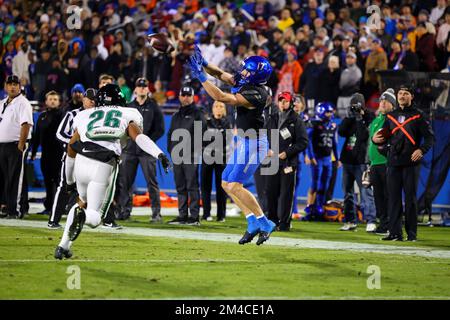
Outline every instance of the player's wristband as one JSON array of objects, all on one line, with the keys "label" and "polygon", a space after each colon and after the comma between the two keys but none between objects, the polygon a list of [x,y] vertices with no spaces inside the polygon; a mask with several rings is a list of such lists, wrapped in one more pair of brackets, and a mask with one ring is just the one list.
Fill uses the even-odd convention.
[{"label": "player's wristband", "polygon": [[208,63],[203,57],[202,61],[202,65],[203,67],[207,67],[208,65]]},{"label": "player's wristband", "polygon": [[203,72],[201,72],[198,77],[199,81],[202,83],[204,83],[207,79],[206,74]]}]

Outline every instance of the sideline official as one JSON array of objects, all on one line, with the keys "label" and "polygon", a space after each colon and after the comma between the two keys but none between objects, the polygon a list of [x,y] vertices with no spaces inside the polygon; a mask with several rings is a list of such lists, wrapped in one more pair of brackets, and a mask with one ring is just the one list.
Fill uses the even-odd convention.
[{"label": "sideline official", "polygon": [[[200,206],[199,204],[200,198],[198,163],[197,165],[194,160],[198,155],[195,149],[194,139],[201,139],[194,136],[194,130],[195,122],[201,122],[202,128],[202,134],[206,129],[206,122],[203,113],[194,103],[194,89],[189,86],[183,86],[179,92],[180,107],[179,111],[172,116],[170,128],[168,132],[168,150],[171,155],[173,162],[173,168],[178,200],[178,207],[179,215],[168,223],[171,224],[177,224],[200,225],[199,216]],[[176,135],[171,135],[178,129],[185,129],[189,134],[191,139],[185,139],[188,137],[183,137],[180,142],[176,142]],[[190,154],[186,155],[182,153],[190,149]],[[181,163],[173,157],[179,157],[182,159]],[[181,150],[178,154],[174,149]]]},{"label": "sideline official", "polygon": [[[201,170],[201,189],[203,209],[203,220],[212,221],[211,212],[211,197],[213,176],[215,176],[216,197],[217,209],[217,213],[216,217],[218,222],[224,222],[226,213],[226,193],[221,186],[222,178],[222,173],[226,165],[227,153],[229,141],[227,141],[226,136],[227,130],[231,129],[231,125],[226,116],[226,107],[223,102],[215,101],[212,107],[212,113],[206,115],[207,132],[211,135],[212,141],[204,141],[203,160]],[[218,143],[219,136],[222,140],[221,143],[222,149],[211,147]]]},{"label": "sideline official", "polygon": [[39,146],[42,146],[41,152],[40,163],[41,170],[43,175],[46,192],[46,197],[44,203],[44,211],[40,213],[50,215],[54,199],[60,178],[59,176],[62,164],[61,159],[64,152],[62,145],[56,138],[56,133],[59,125],[64,115],[60,107],[61,101],[59,94],[55,91],[51,91],[45,94],[45,105],[46,109],[39,116],[35,126],[31,146],[32,151],[30,159],[35,160]]},{"label": "sideline official", "polygon": [[83,110],[95,107],[95,102],[96,90],[92,88],[88,88],[84,93],[81,107],[68,112],[64,116],[57,129],[56,134],[56,139],[63,145],[63,154],[61,158],[61,169],[59,173],[59,183],[57,187],[50,216],[47,227],[50,229],[57,229],[61,228],[60,222],[62,215],[66,213],[66,207],[69,201],[69,194],[67,191],[67,184],[65,172],[65,161],[67,154],[65,150],[67,150],[67,146],[73,134],[73,121],[77,114]]},{"label": "sideline official", "polygon": [[[130,216],[132,209],[132,203],[131,199],[133,191],[132,188],[136,175],[138,166],[140,163],[146,182],[151,201],[152,213],[151,223],[157,223],[162,222],[161,213],[160,196],[160,192],[156,176],[156,158],[141,150],[134,141],[130,139],[122,155],[122,160],[119,172],[119,185],[118,202],[122,219],[126,219]],[[141,114],[143,118],[143,134],[149,136],[151,140],[155,142],[163,136],[164,132],[164,120],[162,111],[154,99],[149,97],[148,80],[144,78],[140,78],[136,80],[135,94],[137,98],[126,106],[137,109]]]},{"label": "sideline official", "polygon": [[28,146],[28,142],[31,138],[31,128],[33,124],[32,106],[25,96],[21,94],[20,82],[18,77],[14,75],[9,75],[6,80],[5,87],[8,96],[0,102],[0,182],[3,195],[3,200],[6,205],[6,217],[11,219],[22,218],[28,209],[27,196],[27,191],[25,168],[25,157]]},{"label": "sideline official", "polygon": [[[389,235],[381,239],[388,241],[402,241],[402,213],[405,212],[405,227],[407,234],[407,241],[417,241],[417,220],[418,208],[416,195],[420,170],[420,161],[433,145],[434,137],[430,123],[424,113],[415,106],[412,101],[414,97],[412,88],[405,86],[401,86],[398,91],[397,96],[398,108],[388,114],[382,131],[376,134],[371,140],[377,144],[384,144],[387,148],[387,183],[388,193]],[[402,205],[403,191],[405,196],[405,209]]]},{"label": "sideline official", "polygon": [[268,210],[269,214],[268,218],[277,224],[279,231],[289,231],[290,227],[292,207],[295,188],[296,172],[298,165],[298,155],[306,149],[308,145],[308,137],[303,120],[298,115],[293,109],[293,97],[291,93],[287,92],[281,92],[278,96],[278,104],[279,112],[270,117],[267,126],[269,134],[272,134],[273,130],[278,133],[279,137],[278,146],[272,146],[272,139],[269,139],[271,149],[279,153],[273,156],[279,157],[279,164],[277,174],[267,176],[267,190]]}]

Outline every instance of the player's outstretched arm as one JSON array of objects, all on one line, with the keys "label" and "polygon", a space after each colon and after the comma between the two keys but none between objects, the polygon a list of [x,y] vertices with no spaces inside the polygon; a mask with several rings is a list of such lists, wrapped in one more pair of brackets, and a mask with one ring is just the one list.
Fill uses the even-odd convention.
[{"label": "player's outstretched arm", "polygon": [[189,63],[191,68],[191,73],[192,77],[199,80],[207,93],[213,100],[217,101],[233,106],[242,106],[251,109],[255,107],[249,103],[240,93],[234,94],[224,92],[219,88],[211,82],[207,80],[206,75],[203,70],[202,64],[195,59],[195,56],[193,56],[189,59]]},{"label": "player's outstretched arm", "polygon": [[145,152],[160,160],[163,167],[166,173],[168,172],[171,166],[168,158],[163,152],[148,136],[144,135],[138,125],[132,122],[128,125],[127,132],[129,137]]},{"label": "player's outstretched arm", "polygon": [[217,66],[207,62],[204,58],[201,53],[201,51],[197,45],[195,45],[194,53],[193,58],[197,63],[199,65],[203,67],[208,74],[232,86],[235,84],[234,78],[233,75],[221,69]]}]

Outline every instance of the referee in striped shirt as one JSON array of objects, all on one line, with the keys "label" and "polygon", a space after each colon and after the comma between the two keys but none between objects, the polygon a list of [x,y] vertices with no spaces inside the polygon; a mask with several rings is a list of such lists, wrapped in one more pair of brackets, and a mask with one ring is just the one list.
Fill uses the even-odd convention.
[{"label": "referee in striped shirt", "polygon": [[[82,107],[67,112],[60,124],[57,130],[56,136],[59,141],[63,143],[64,150],[67,150],[67,146],[73,134],[73,120],[80,111],[91,108],[95,106],[95,100],[96,90],[92,88],[88,88],[84,93]],[[53,229],[61,228],[60,221],[62,216],[65,212],[65,210],[68,200],[68,194],[66,190],[67,183],[65,177],[65,167],[66,151],[61,158],[62,164],[60,172],[60,180],[56,192],[51,212],[48,223],[48,228]]]}]

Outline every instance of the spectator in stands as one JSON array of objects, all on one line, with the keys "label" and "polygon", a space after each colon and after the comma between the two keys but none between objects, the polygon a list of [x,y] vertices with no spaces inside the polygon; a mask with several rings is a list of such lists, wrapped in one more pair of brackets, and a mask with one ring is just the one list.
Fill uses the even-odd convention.
[{"label": "spectator in stands", "polygon": [[411,49],[414,53],[415,52],[416,46],[416,33],[414,25],[411,16],[401,16],[398,22],[397,23],[397,33],[395,37],[395,39],[396,39],[400,41],[407,39],[410,41]]},{"label": "spectator in stands", "polygon": [[300,64],[297,60],[297,52],[293,46],[289,46],[286,52],[286,61],[280,71],[279,74],[278,93],[283,91],[288,92],[299,92],[299,87],[300,79],[303,72],[303,69]]},{"label": "spectator in stands", "polygon": [[360,18],[366,15],[366,7],[365,9],[362,5],[362,1],[360,0],[351,0],[350,18],[356,23],[356,22],[360,20]]},{"label": "spectator in stands", "polygon": [[350,100],[352,95],[360,90],[360,86],[362,77],[362,72],[358,67],[356,63],[357,58],[355,53],[349,52],[346,56],[346,61],[347,67],[341,72],[339,83],[340,95],[338,99],[337,106],[337,113],[340,118],[343,118],[347,116],[348,107],[350,106]]},{"label": "spectator in stands", "polygon": [[[57,129],[64,115],[60,107],[61,103],[59,94],[54,91],[50,91],[45,96],[45,105],[46,109],[39,116],[34,129],[31,147],[32,151],[30,159],[35,160],[39,145],[42,146],[40,161],[40,165],[44,179],[46,193],[46,197],[44,203],[44,211],[40,212],[47,215],[51,212],[57,187],[60,179],[61,158],[63,154],[63,147],[56,138]],[[52,140],[48,138],[53,137]]]},{"label": "spectator in stands", "polygon": [[47,92],[51,91],[55,91],[61,95],[65,96],[65,92],[67,87],[67,76],[63,69],[60,61],[55,57],[51,63],[51,67],[47,74],[46,85],[44,91]]},{"label": "spectator in stands", "polygon": [[437,0],[437,6],[432,9],[430,17],[430,22],[436,25],[438,24],[439,20],[443,18],[446,11],[448,11],[447,2],[446,0]]},{"label": "spectator in stands", "polygon": [[83,75],[84,83],[87,87],[98,88],[98,80],[100,75],[106,72],[106,63],[104,59],[100,57],[97,46],[92,46],[90,50],[89,57],[87,63],[84,67],[82,71]]},{"label": "spectator in stands", "polygon": [[42,101],[44,98],[47,76],[50,71],[51,67],[50,59],[51,55],[49,49],[45,48],[41,50],[40,58],[35,64],[35,70],[34,75],[32,80],[34,92],[34,98],[37,100]]},{"label": "spectator in stands", "polygon": [[311,24],[316,17],[318,17],[322,19],[324,19],[324,15],[323,11],[319,8],[317,0],[309,0],[308,2],[308,6],[305,10],[304,12],[302,21],[304,25],[307,24]]},{"label": "spectator in stands", "polygon": [[419,71],[420,65],[419,63],[419,59],[416,53],[411,50],[410,42],[407,38],[401,42],[402,51],[397,63],[396,64],[393,69],[395,70],[402,69],[400,70],[411,71]]},{"label": "spectator in stands", "polygon": [[28,55],[29,51],[29,47],[27,43],[28,42],[22,42],[20,49],[16,55],[14,57],[12,63],[12,73],[18,76],[21,81],[25,81],[26,85],[30,83],[29,67],[30,63]]},{"label": "spectator in stands", "polygon": [[131,102],[132,96],[132,92],[130,88],[129,88],[123,75],[120,75],[117,80],[117,84],[119,87],[121,91],[124,96],[127,103]]},{"label": "spectator in stands", "polygon": [[281,18],[278,23],[278,25],[277,27],[282,31],[284,31],[295,23],[291,16],[291,11],[288,9],[286,8],[281,11]]},{"label": "spectator in stands", "polygon": [[304,28],[299,28],[296,33],[296,38],[295,43],[298,56],[301,61],[304,57],[307,52],[308,52],[311,45],[311,43],[305,32]]},{"label": "spectator in stands", "polygon": [[320,81],[321,75],[325,68],[324,61],[324,53],[323,49],[318,49],[314,54],[314,61],[307,64],[305,69],[301,76],[300,85],[300,91],[304,96],[306,100],[307,100],[308,105],[314,105],[321,100],[320,89]]},{"label": "spectator in stands", "polygon": [[160,106],[164,105],[167,100],[165,92],[164,92],[162,87],[162,83],[160,80],[156,80],[158,81],[155,81],[154,86],[155,91],[152,93],[152,97],[157,103]]},{"label": "spectator in stands", "polygon": [[274,61],[278,69],[282,69],[281,68],[284,63],[284,60],[285,56],[284,51],[281,45],[280,45],[283,35],[282,31],[279,29],[275,29],[273,32],[272,36],[269,40],[268,47],[270,53],[271,51],[271,61]]},{"label": "spectator in stands", "polygon": [[387,49],[390,45],[392,42],[392,36],[386,32],[386,23],[384,19],[381,19],[380,22],[380,28],[376,30],[376,37],[381,40],[382,47]]},{"label": "spectator in stands", "polygon": [[247,48],[249,48],[251,43],[251,38],[249,33],[245,30],[243,22],[239,22],[234,29],[234,32],[232,37],[230,41],[231,47],[235,50],[234,52],[235,56],[239,52],[237,50],[240,45],[244,45]]},{"label": "spectator in stands", "polygon": [[444,23],[439,27],[438,36],[437,34],[436,42],[437,46],[441,48],[445,45],[445,43],[449,36],[450,28],[450,7],[446,9],[444,17],[445,17]]},{"label": "spectator in stands", "polygon": [[84,87],[83,85],[78,83],[73,86],[71,90],[71,99],[63,109],[64,114],[65,113],[78,109],[82,108],[83,104],[83,95],[85,91]]},{"label": "spectator in stands", "polygon": [[373,39],[371,46],[371,51],[367,58],[365,67],[364,82],[366,90],[366,96],[370,97],[373,92],[378,90],[381,85],[381,80],[380,76],[376,74],[377,71],[384,70],[388,69],[388,61],[386,53],[382,47],[380,39]]},{"label": "spectator in stands", "polygon": [[340,68],[339,57],[334,55],[329,57],[327,67],[323,72],[320,77],[321,95],[321,102],[329,102],[336,106],[339,94],[339,85],[341,72]]},{"label": "spectator in stands", "polygon": [[437,60],[434,53],[435,51],[435,36],[427,31],[426,23],[422,22],[417,25],[416,31],[417,35],[416,49],[416,53],[419,59],[420,71],[429,72],[434,72],[438,70]]}]

